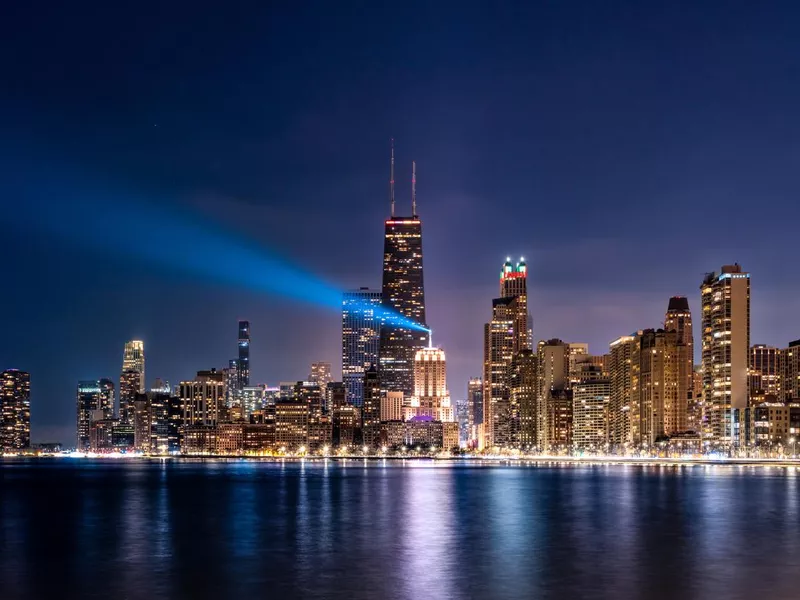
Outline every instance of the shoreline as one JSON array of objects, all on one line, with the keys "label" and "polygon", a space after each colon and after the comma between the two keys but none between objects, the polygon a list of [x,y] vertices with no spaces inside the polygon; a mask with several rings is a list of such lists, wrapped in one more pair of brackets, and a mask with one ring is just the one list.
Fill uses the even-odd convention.
[{"label": "shoreline", "polygon": [[75,454],[65,455],[2,455],[0,462],[39,459],[133,461],[184,461],[191,462],[204,460],[234,462],[331,462],[336,463],[359,462],[403,463],[407,461],[418,462],[471,464],[487,466],[568,465],[585,466],[589,465],[680,466],[735,466],[800,468],[800,457],[787,459],[732,458],[722,457],[709,458],[703,457],[625,457],[603,456],[592,457],[554,456],[525,456],[513,457],[491,456],[373,456],[352,455],[348,456],[248,456],[226,455],[172,455],[168,456],[124,455],[79,455]]}]

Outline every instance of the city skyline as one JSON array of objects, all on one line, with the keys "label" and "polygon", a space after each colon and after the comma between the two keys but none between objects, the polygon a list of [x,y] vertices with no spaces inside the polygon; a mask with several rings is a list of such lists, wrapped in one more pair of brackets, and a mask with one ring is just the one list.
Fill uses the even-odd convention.
[{"label": "city skyline", "polygon": [[[355,35],[343,41],[335,33],[352,22],[324,11],[310,17],[320,33],[310,45],[297,33],[307,17],[294,7],[278,16],[263,6],[230,21],[209,19],[210,35],[197,37],[192,18],[173,8],[152,15],[145,6],[129,30],[99,28],[67,11],[45,33],[10,27],[3,39],[9,79],[18,83],[0,93],[5,136],[0,155],[10,168],[0,190],[3,207],[0,252],[10,260],[4,274],[19,293],[3,294],[0,306],[10,318],[0,346],[0,366],[31,372],[33,440],[71,439],[76,380],[120,379],[119,350],[127,339],[146,341],[149,376],[178,382],[211,365],[222,367],[237,354],[231,344],[232,322],[245,318],[252,322],[251,381],[302,380],[312,361],[330,361],[338,380],[339,315],[263,287],[274,281],[291,290],[297,270],[323,277],[337,289],[380,288],[389,139],[396,138],[398,215],[409,211],[412,161],[417,161],[419,202],[425,236],[426,316],[447,356],[453,399],[464,396],[468,377],[481,375],[482,330],[488,303],[496,294],[495,268],[507,255],[526,257],[535,338],[587,342],[594,354],[605,350],[609,341],[645,326],[658,327],[667,297],[686,295],[697,326],[701,310],[697,287],[704,273],[737,261],[753,274],[751,341],[781,348],[799,335],[800,286],[775,256],[791,255],[792,223],[800,219],[795,165],[800,83],[791,74],[800,51],[791,13],[766,7],[691,8],[677,4],[636,9],[637,19],[609,6],[592,6],[584,23],[566,6],[523,7],[509,13],[427,7],[422,29],[411,6],[364,8]],[[243,246],[291,268],[275,274],[244,252]],[[153,58],[166,46],[176,54],[152,71],[132,47]],[[155,253],[170,255],[170,264],[144,262]],[[187,259],[203,264],[205,271],[179,269]],[[220,236],[242,242],[232,247],[215,243]],[[79,210],[88,203],[99,204],[99,211]],[[379,30],[384,36],[378,45],[369,37]]]}]

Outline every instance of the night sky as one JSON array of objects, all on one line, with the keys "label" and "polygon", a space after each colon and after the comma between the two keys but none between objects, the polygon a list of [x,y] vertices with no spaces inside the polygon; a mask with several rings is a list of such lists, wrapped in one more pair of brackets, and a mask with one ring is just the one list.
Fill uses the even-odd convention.
[{"label": "night sky", "polygon": [[269,383],[306,377],[314,359],[340,364],[340,315],[307,292],[317,288],[380,287],[383,223],[389,212],[387,187],[389,139],[396,138],[398,214],[410,212],[410,165],[417,160],[419,213],[423,222],[428,323],[447,354],[451,395],[464,397],[467,377],[481,374],[483,323],[488,319],[505,255],[527,258],[535,337],[585,341],[598,354],[617,336],[661,324],[669,295],[687,295],[697,318],[702,274],[738,260],[752,275],[752,342],[781,345],[800,337],[800,291],[796,263],[800,200],[800,10],[795,2],[637,2],[417,3],[195,2],[19,3],[0,19],[0,202],[0,256],[2,260],[0,367],[31,371],[33,441],[73,441],[76,380],[119,376],[124,341],[145,339],[148,383],[159,376],[176,383],[203,368],[222,367],[236,355],[237,318],[252,322],[252,381]]}]

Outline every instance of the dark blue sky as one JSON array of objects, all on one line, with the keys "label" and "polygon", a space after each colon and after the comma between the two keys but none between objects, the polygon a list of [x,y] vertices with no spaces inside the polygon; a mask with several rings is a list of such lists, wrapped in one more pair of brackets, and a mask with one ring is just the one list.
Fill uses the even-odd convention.
[{"label": "dark blue sky", "polygon": [[528,258],[535,336],[589,342],[594,353],[604,352],[611,338],[661,323],[669,295],[686,294],[697,316],[702,273],[736,260],[752,273],[752,341],[780,345],[799,337],[800,290],[795,263],[800,206],[800,35],[797,3],[748,2],[304,3],[192,3],[22,3],[0,20],[0,156],[2,162],[0,242],[3,269],[0,365],[32,372],[33,440],[73,439],[74,387],[79,378],[118,377],[124,340],[136,337],[146,341],[148,380],[160,375],[174,383],[202,368],[221,367],[236,353],[236,320],[243,316],[253,323],[253,380],[272,383],[305,377],[311,360],[328,360],[339,367],[339,314],[272,293],[277,259],[337,286],[379,286],[387,197],[388,139],[396,138],[399,213],[409,209],[411,159],[418,163],[418,204],[423,223],[429,325],[448,355],[450,393],[464,396],[467,376],[480,374],[483,323],[489,316],[500,267],[507,254]]}]

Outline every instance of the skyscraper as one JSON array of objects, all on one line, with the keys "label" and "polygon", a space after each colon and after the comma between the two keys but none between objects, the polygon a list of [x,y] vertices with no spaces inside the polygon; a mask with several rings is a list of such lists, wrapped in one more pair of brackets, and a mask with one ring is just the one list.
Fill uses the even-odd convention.
[{"label": "skyscraper", "polygon": [[77,388],[76,417],[77,450],[87,451],[91,445],[91,423],[95,421],[112,419],[114,403],[114,383],[107,379],[79,381]]},{"label": "skyscraper", "polygon": [[382,388],[388,391],[402,391],[409,396],[413,389],[413,362],[417,350],[427,346],[428,332],[410,327],[408,321],[426,328],[421,222],[416,211],[416,178],[414,165],[412,180],[412,211],[410,217],[399,217],[394,214],[394,150],[392,146],[390,178],[391,213],[385,224],[382,294],[382,305],[384,309],[380,335],[379,372]]},{"label": "skyscraper", "polygon": [[795,340],[790,342],[787,349],[783,350],[784,358],[784,367],[782,381],[783,392],[785,401],[800,401],[800,340]]},{"label": "skyscraper", "polygon": [[381,305],[382,295],[380,291],[361,288],[357,290],[345,292],[342,299],[342,378],[347,391],[347,401],[356,406],[362,406],[364,399],[364,379],[366,371],[374,364],[377,368],[380,339],[380,319],[376,316],[375,309]]},{"label": "skyscraper", "polygon": [[687,431],[687,415],[689,392],[689,380],[683,376],[682,366],[685,361],[685,346],[678,343],[678,333],[675,329],[670,331],[647,329],[636,333],[631,358],[631,434],[634,444],[647,448],[653,446],[659,438]]},{"label": "skyscraper", "polygon": [[141,374],[138,392],[143,394],[146,390],[145,381],[145,358],[143,341],[139,340],[132,340],[125,343],[123,357],[122,372],[131,370],[136,371]]},{"label": "skyscraper", "polygon": [[703,395],[711,441],[727,445],[739,443],[738,418],[748,402],[748,373],[750,338],[750,274],[742,271],[740,264],[724,265],[719,272],[706,274],[701,286],[702,316],[702,362],[704,378]]},{"label": "skyscraper", "polygon": [[446,381],[446,359],[445,354],[441,349],[429,347],[418,350],[415,355],[414,366],[414,392],[406,411],[407,420],[414,417],[429,417],[436,421],[447,422],[454,422],[455,416]]},{"label": "skyscraper", "polygon": [[366,371],[363,387],[362,423],[363,433],[363,444],[371,448],[375,448],[379,445],[380,441],[381,401],[380,381],[377,370],[374,364]]},{"label": "skyscraper", "polygon": [[250,322],[241,320],[238,323],[238,361],[237,365],[238,381],[238,389],[240,390],[250,385]]},{"label": "skyscraper", "polygon": [[186,426],[202,425],[207,426],[216,426],[224,409],[225,399],[225,387],[224,374],[213,369],[207,371],[198,371],[195,379],[191,381],[182,381],[179,386],[179,399],[182,415],[182,424]]},{"label": "skyscraper", "polygon": [[559,339],[552,339],[545,341],[539,341],[537,349],[537,417],[538,421],[537,434],[539,438],[536,445],[542,449],[554,449],[571,444],[572,398],[567,392],[569,388],[569,369],[570,345]]},{"label": "skyscraper", "polygon": [[0,373],[0,449],[22,450],[30,447],[30,377],[29,373],[11,368]]},{"label": "skyscraper", "polygon": [[634,336],[623,336],[610,343],[610,387],[609,410],[609,442],[612,448],[620,448],[632,444],[631,423],[632,393],[631,384],[633,347],[635,340]]},{"label": "skyscraper", "polygon": [[134,408],[133,404],[142,387],[143,377],[142,373],[134,369],[128,369],[123,371],[120,377],[119,390],[119,415],[121,422],[128,424],[133,424],[134,412]]},{"label": "skyscraper", "polygon": [[518,313],[516,296],[493,299],[492,320],[484,326],[484,365],[483,382],[484,386],[483,399],[484,404],[483,419],[483,438],[482,447],[487,448],[511,445],[511,417],[510,390],[508,376],[516,342],[520,339],[515,334],[515,325]]},{"label": "skyscraper", "polygon": [[[688,302],[685,297],[676,296],[670,298],[665,316],[664,328],[667,332],[673,330],[677,332],[676,344],[678,380],[675,384],[680,386],[679,395],[685,394],[685,398],[678,398],[678,402],[686,403],[687,411],[693,395],[694,350],[692,317]],[[689,428],[688,420],[679,422],[679,426],[685,430]]]},{"label": "skyscraper", "polygon": [[514,354],[532,347],[531,337],[532,333],[529,327],[527,287],[527,267],[523,258],[516,265],[512,265],[509,257],[504,264],[500,277],[500,298],[517,298],[515,315],[513,316],[514,344],[513,350]]},{"label": "skyscraper", "polygon": [[512,446],[530,450],[537,445],[538,433],[538,421],[536,412],[537,404],[537,356],[530,348],[525,348],[513,357],[510,370],[510,393],[512,420]]}]

